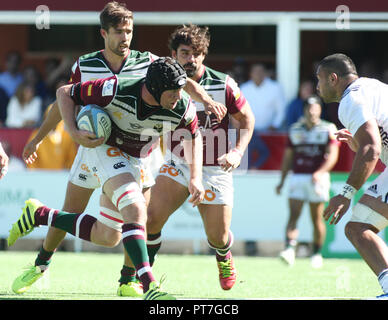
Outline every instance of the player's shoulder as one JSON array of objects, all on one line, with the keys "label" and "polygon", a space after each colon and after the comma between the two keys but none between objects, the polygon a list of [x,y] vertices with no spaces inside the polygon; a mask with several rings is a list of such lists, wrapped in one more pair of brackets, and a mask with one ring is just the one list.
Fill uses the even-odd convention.
[{"label": "player's shoulder", "polygon": [[99,51],[93,51],[95,52],[88,53],[81,55],[78,59],[78,61],[83,62],[90,60],[96,59],[100,59],[101,57],[101,50],[97,50]]},{"label": "player's shoulder", "polygon": [[117,75],[115,76],[117,83],[117,94],[119,95],[126,96],[130,95],[133,96],[137,96],[140,91],[140,87],[144,81],[144,79],[142,78],[130,77],[118,77]]},{"label": "player's shoulder", "polygon": [[290,133],[292,131],[296,131],[305,130],[305,119],[306,118],[302,117],[297,120],[297,121],[292,124],[291,125],[289,129]]},{"label": "player's shoulder", "polygon": [[129,54],[126,60],[126,64],[130,64],[144,62],[148,62],[150,63],[155,60],[158,59],[158,56],[148,51],[144,51],[142,52],[137,50],[133,50],[131,49]]},{"label": "player's shoulder", "polygon": [[364,77],[361,77],[352,82],[344,91],[340,102],[344,104],[349,103],[356,103],[367,99],[370,95],[374,95],[376,93],[381,90],[387,90],[388,86],[380,81],[376,79]]},{"label": "player's shoulder", "polygon": [[229,76],[228,75],[224,73],[205,66],[204,72],[199,81],[200,85],[205,86],[223,85],[224,87],[227,82]]}]

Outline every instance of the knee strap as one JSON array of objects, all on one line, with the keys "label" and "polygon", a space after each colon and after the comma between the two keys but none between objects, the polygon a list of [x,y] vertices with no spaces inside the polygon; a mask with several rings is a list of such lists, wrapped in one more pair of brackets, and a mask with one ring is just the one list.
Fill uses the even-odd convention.
[{"label": "knee strap", "polygon": [[112,201],[115,206],[120,210],[125,207],[134,203],[139,202],[145,202],[145,199],[140,189],[140,188],[136,182],[131,182],[120,187],[113,192]]}]

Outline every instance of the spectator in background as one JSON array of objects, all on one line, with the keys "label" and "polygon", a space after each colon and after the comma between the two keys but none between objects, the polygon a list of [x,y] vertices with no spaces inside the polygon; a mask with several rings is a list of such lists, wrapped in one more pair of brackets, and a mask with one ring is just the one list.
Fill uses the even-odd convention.
[{"label": "spectator in background", "polygon": [[[24,149],[23,153],[23,157],[29,169],[40,169],[59,170],[70,169],[77,152],[77,146],[64,128],[64,124],[62,120],[53,131],[51,131],[41,142],[34,156],[35,161],[31,161],[30,159],[26,159],[24,152],[37,145],[33,138],[36,136],[38,129],[36,129],[32,132]],[[46,117],[52,105],[50,105],[46,110],[44,117]]]},{"label": "spectator in background", "polygon": [[26,169],[26,166],[22,160],[18,157],[13,154],[11,144],[7,141],[2,141],[2,145],[5,152],[8,156],[9,160],[8,161],[8,170],[9,172],[16,171],[22,171]]},{"label": "spectator in background", "polygon": [[45,83],[47,90],[47,94],[46,98],[44,102],[44,106],[48,106],[56,100],[56,91],[58,82],[63,82],[63,79],[66,79],[66,84],[69,80],[71,75],[71,68],[74,62],[74,59],[69,57],[65,57],[61,60],[55,58],[51,58],[46,61],[45,66]]},{"label": "spectator in background", "polygon": [[19,72],[21,61],[21,55],[17,52],[11,52],[7,54],[5,67],[5,71],[0,74],[0,87],[4,89],[9,99],[14,95],[18,87],[23,80],[23,75]]},{"label": "spectator in background", "polygon": [[291,125],[299,120],[303,115],[303,109],[304,101],[310,96],[314,94],[314,83],[310,80],[303,80],[300,84],[298,96],[290,102],[286,109],[286,114],[285,123],[288,130]]},{"label": "spectator in background", "polygon": [[41,109],[42,101],[40,97],[36,96],[35,89],[32,85],[24,82],[17,88],[15,95],[11,98],[9,103],[7,107],[7,114],[6,125],[7,127],[16,128],[35,127],[40,122],[41,118]]},{"label": "spectator in background", "polygon": [[7,116],[7,107],[9,102],[9,98],[5,90],[1,87],[0,88],[0,128],[4,126]]},{"label": "spectator in background", "polygon": [[326,231],[323,215],[325,202],[329,200],[330,178],[329,172],[333,169],[338,159],[339,145],[334,134],[337,130],[334,124],[321,120],[322,103],[320,98],[316,96],[311,96],[304,102],[304,117],[292,125],[289,131],[289,142],[284,154],[281,172],[281,180],[276,189],[277,194],[280,194],[289,170],[294,171],[289,184],[288,200],[290,212],[285,233],[285,250],[280,253],[280,257],[289,265],[294,265],[298,233],[297,223],[305,201],[309,204],[313,226],[313,253],[311,259],[311,263],[314,268],[322,267],[323,262],[321,251],[325,239]]},{"label": "spectator in background", "polygon": [[[262,63],[253,64],[250,70],[250,79],[241,85],[241,90],[244,95],[251,106],[252,111],[255,117],[255,131],[249,146],[248,152],[250,169],[259,169],[265,162],[269,156],[269,149],[260,136],[262,133],[278,131],[281,129],[285,116],[285,107],[286,101],[281,87],[278,82],[269,78],[265,67]],[[259,153],[257,159],[255,159],[255,153]]]},{"label": "spectator in background", "polygon": [[283,91],[279,83],[276,81],[268,77],[267,70],[263,64],[255,64],[251,67],[250,74],[250,80],[249,80],[241,85],[241,90],[251,106],[253,112],[255,116],[255,130],[262,131],[275,131],[281,129],[285,115],[285,107],[286,103]]},{"label": "spectator in background", "polygon": [[245,60],[241,57],[237,57],[234,61],[234,63],[230,72],[235,81],[240,85],[246,82],[247,80],[247,65]]},{"label": "spectator in background", "polygon": [[1,141],[0,143],[0,179],[2,179],[6,174],[8,170],[8,168],[9,158],[7,154],[3,148]]},{"label": "spectator in background", "polygon": [[45,83],[42,79],[41,75],[35,66],[31,65],[24,67],[23,72],[24,82],[28,83],[29,84],[35,88],[36,95],[40,97],[42,101],[43,102],[47,94],[47,89]]}]

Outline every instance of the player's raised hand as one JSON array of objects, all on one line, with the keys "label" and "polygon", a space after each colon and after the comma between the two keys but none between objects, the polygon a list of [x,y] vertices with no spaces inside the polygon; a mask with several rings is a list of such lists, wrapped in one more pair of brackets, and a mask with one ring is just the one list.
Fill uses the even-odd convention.
[{"label": "player's raised hand", "polygon": [[203,201],[205,193],[202,183],[200,180],[201,179],[190,179],[190,182],[188,188],[190,195],[191,193],[191,198],[188,200],[193,206],[194,207],[198,205]]},{"label": "player's raised hand", "polygon": [[351,201],[347,198],[341,195],[338,195],[331,198],[328,205],[324,211],[323,217],[327,222],[331,216],[330,224],[337,224],[349,208]]},{"label": "player's raised hand", "polygon": [[227,108],[221,103],[214,101],[213,101],[210,103],[204,104],[205,112],[206,114],[210,114],[213,113],[216,117],[218,122],[221,122],[222,120],[225,116],[227,112]]},{"label": "player's raised hand", "polygon": [[33,139],[27,143],[24,148],[22,153],[22,157],[25,163],[28,164],[32,164],[37,158],[37,151],[42,141],[36,143],[34,139]]},{"label": "player's raised hand", "polygon": [[217,159],[221,167],[224,171],[229,172],[238,167],[240,164],[242,158],[242,154],[238,149],[234,148],[227,153],[221,156]]},{"label": "player's raised hand", "polygon": [[359,146],[357,142],[353,137],[351,133],[346,129],[342,129],[334,133],[338,141],[347,143],[349,147],[352,151],[357,152]]}]

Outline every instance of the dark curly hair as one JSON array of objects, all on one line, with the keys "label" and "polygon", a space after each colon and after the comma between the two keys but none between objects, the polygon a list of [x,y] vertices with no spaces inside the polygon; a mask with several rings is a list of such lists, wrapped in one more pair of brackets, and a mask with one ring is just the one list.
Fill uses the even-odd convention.
[{"label": "dark curly hair", "polygon": [[204,55],[208,55],[208,49],[210,42],[210,35],[208,27],[200,27],[196,25],[191,24],[189,25],[183,25],[177,28],[171,35],[168,42],[168,45],[171,50],[177,51],[178,47],[182,44],[192,46],[194,53],[199,54],[203,53]]}]

